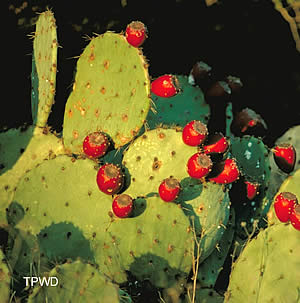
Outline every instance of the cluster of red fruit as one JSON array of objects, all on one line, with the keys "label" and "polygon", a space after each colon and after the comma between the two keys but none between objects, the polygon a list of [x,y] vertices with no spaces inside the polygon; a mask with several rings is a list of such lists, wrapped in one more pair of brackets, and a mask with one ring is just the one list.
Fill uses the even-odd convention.
[{"label": "cluster of red fruit", "polygon": [[300,230],[300,205],[298,202],[297,197],[293,193],[287,192],[282,192],[276,196],[275,199],[274,204],[274,208],[277,218],[282,222],[288,222],[290,221],[292,225],[295,229]]}]

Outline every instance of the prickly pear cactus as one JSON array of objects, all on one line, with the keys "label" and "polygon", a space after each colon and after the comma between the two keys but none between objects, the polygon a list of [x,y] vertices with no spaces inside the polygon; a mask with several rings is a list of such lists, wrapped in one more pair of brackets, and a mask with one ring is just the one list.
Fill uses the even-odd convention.
[{"label": "prickly pear cactus", "polygon": [[135,140],[124,154],[123,165],[127,168],[130,175],[131,181],[129,188],[125,192],[135,197],[148,195],[146,194],[153,192],[157,193],[160,183],[166,178],[172,176],[180,181],[185,177],[189,177],[186,168],[186,164],[190,156],[197,152],[197,148],[185,145],[182,140],[182,133],[173,129],[168,129],[158,128],[146,132]]},{"label": "prickly pear cactus", "polygon": [[235,222],[235,214],[234,209],[231,209],[229,220],[223,235],[219,242],[212,252],[200,265],[198,271],[198,275],[197,277],[199,281],[201,288],[212,288],[214,287],[220,272],[223,268],[223,265],[228,253],[231,246],[234,234]]},{"label": "prickly pear cactus", "polygon": [[34,36],[33,47],[34,49],[32,61],[32,96],[31,94],[32,112],[33,124],[41,127],[45,127],[50,113],[52,105],[54,102],[56,83],[57,59],[57,53],[58,45],[56,27],[56,22],[53,14],[49,9],[39,15]]},{"label": "prickly pear cactus", "polygon": [[242,137],[231,137],[230,142],[231,142],[230,151],[232,155],[236,158],[239,168],[243,177],[243,182],[246,181],[257,183],[259,184],[259,191],[255,198],[251,201],[247,200],[246,196],[244,197],[237,191],[237,200],[235,206],[237,213],[237,223],[236,225],[239,231],[239,235],[244,235],[244,228],[240,227],[242,222],[246,222],[247,228],[252,227],[254,220],[260,221],[267,213],[272,202],[272,198],[267,190],[270,182],[270,167],[268,155],[268,149],[260,139],[253,136],[246,136]]},{"label": "prickly pear cactus", "polygon": [[107,270],[101,263],[100,266],[107,275],[110,275],[110,265],[116,263],[120,263],[124,271],[129,270],[137,279],[142,281],[146,279],[156,286],[162,288],[169,287],[176,283],[179,276],[186,277],[192,267],[193,253],[193,234],[190,227],[189,221],[179,206],[173,203],[165,203],[158,197],[153,196],[135,201],[135,213],[132,218],[120,219],[113,220],[107,230],[107,236],[103,248],[103,252],[111,257],[104,259]]},{"label": "prickly pear cactus", "polygon": [[82,143],[85,136],[94,131],[101,131],[107,133],[111,138],[115,144],[116,149],[131,141],[137,134],[145,121],[150,105],[150,82],[148,74],[147,64],[140,49],[130,46],[123,35],[108,32],[92,39],[81,55],[77,63],[77,72],[73,86],[73,90],[67,102],[65,109],[63,132],[63,138],[66,149],[73,153],[78,154],[82,153]]},{"label": "prickly pear cactus", "polygon": [[[195,293],[195,303],[223,303],[224,299],[221,295],[217,293],[214,289],[205,288],[203,289],[197,289]],[[192,289],[190,295],[186,295],[184,300],[183,303],[190,303],[192,299]]]},{"label": "prickly pear cactus", "polygon": [[64,148],[61,139],[57,137],[46,128],[42,128],[31,126],[26,129],[21,128],[17,129],[11,129],[6,132],[0,133],[0,165],[1,169],[0,182],[0,226],[7,224],[5,213],[5,210],[11,201],[18,182],[24,173],[44,161],[64,152]]},{"label": "prickly pear cactus", "polygon": [[[283,192],[290,192],[296,195],[296,196],[299,202],[300,200],[300,186],[299,188],[300,180],[300,168],[296,171],[288,177],[287,177],[280,187],[278,191],[274,196],[274,198],[280,193]],[[270,209],[268,213],[268,221],[270,225],[275,224],[273,223],[279,224],[280,222],[276,216],[274,208],[274,199],[273,202]]]},{"label": "prickly pear cactus", "polygon": [[28,303],[51,302],[65,303],[66,302],[80,303],[91,302],[99,303],[104,302],[111,303],[130,302],[129,300],[125,301],[121,301],[118,286],[110,281],[100,272],[93,266],[89,264],[86,264],[78,260],[72,263],[67,263],[57,266],[48,273],[45,277],[56,277],[59,283],[56,287],[42,286],[34,288],[33,293],[29,295]]},{"label": "prickly pear cactus", "polygon": [[4,302],[9,302],[10,294],[10,288],[11,276],[7,265],[5,261],[5,257],[1,249],[0,250],[0,290],[1,300]]},{"label": "prickly pear cactus", "polygon": [[206,124],[208,120],[210,113],[209,105],[205,102],[204,95],[201,89],[197,86],[191,85],[188,81],[188,77],[183,75],[176,75],[180,88],[180,93],[170,98],[163,98],[152,94],[153,108],[149,112],[146,120],[148,129],[156,129],[159,125],[172,126],[179,126],[184,127],[189,122],[193,120],[199,120]]},{"label": "prickly pear cactus", "polygon": [[198,180],[187,178],[181,181],[182,191],[178,198],[178,200],[189,219],[195,231],[196,236],[200,238],[200,256],[199,263],[202,263],[213,251],[225,232],[226,226],[228,222],[230,209],[230,203],[227,189],[222,185],[210,183],[210,182],[203,184]]},{"label": "prickly pear cactus", "polygon": [[300,261],[298,253],[300,249],[300,233],[289,224],[281,224],[271,226],[264,230],[260,231],[257,237],[247,244],[245,248],[234,265],[230,277],[230,281],[224,302],[232,303],[237,302],[299,302],[300,298],[300,270],[294,270],[300,268]]}]

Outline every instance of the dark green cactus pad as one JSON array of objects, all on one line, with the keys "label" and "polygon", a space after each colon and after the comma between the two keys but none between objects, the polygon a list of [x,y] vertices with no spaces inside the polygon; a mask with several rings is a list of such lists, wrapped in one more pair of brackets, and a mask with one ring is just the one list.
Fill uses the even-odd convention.
[{"label": "dark green cactus pad", "polygon": [[[97,169],[95,162],[89,159],[76,159],[65,155],[61,155],[51,160],[44,162],[27,173],[22,177],[15,192],[14,201],[24,209],[24,218],[18,222],[17,227],[37,238],[39,245],[42,254],[46,256],[52,264],[67,258],[75,259],[79,256],[84,260],[98,263],[99,257],[103,258],[108,257],[102,252],[103,244],[103,238],[107,228],[111,222],[111,210],[112,198],[99,191],[96,181]],[[120,272],[119,265],[116,269],[111,265],[110,270],[116,274]],[[122,281],[126,280],[126,276],[122,271],[121,275]]]},{"label": "dark green cactus pad", "polygon": [[15,129],[11,129],[6,132],[0,133],[0,165],[1,169],[0,182],[0,226],[7,224],[5,216],[5,210],[11,201],[16,187],[19,180],[26,172],[44,161],[64,152],[62,140],[52,133],[46,128],[42,128],[31,126],[24,130],[23,128]]},{"label": "dark green cactus pad", "polygon": [[49,9],[39,15],[36,25],[36,30],[33,35],[34,39],[33,44],[32,71],[31,80],[32,78],[32,91],[31,96],[32,112],[33,124],[41,127],[45,127],[50,113],[52,105],[54,102],[56,83],[57,59],[57,51],[58,47],[56,27],[56,22],[53,14]]},{"label": "dark green cactus pad", "polygon": [[179,126],[184,127],[189,122],[193,120],[199,120],[204,123],[208,122],[210,111],[209,105],[205,101],[203,92],[198,86],[194,86],[189,83],[187,76],[177,75],[180,87],[180,92],[172,98],[163,98],[152,94],[152,99],[153,103],[152,108],[149,112],[146,120],[148,129],[154,129],[160,125],[173,126]]},{"label": "dark green cactus pad", "polygon": [[116,148],[120,147],[131,141],[137,134],[145,121],[150,105],[150,82],[148,74],[147,64],[142,54],[140,49],[130,46],[127,42],[124,35],[108,32],[92,39],[81,55],[77,63],[77,72],[73,86],[73,90],[67,102],[65,110],[63,130],[63,135],[65,147],[71,152],[77,154],[82,153],[82,143],[86,135],[95,131],[101,131],[107,133],[112,139]]},{"label": "dark green cactus pad", "polygon": [[[242,222],[246,222],[246,227],[251,233],[252,225],[256,219],[262,227],[265,226],[265,221],[263,218],[267,213],[270,207],[272,199],[268,191],[268,187],[270,183],[270,167],[268,154],[268,149],[260,139],[253,136],[245,136],[241,138],[237,137],[232,137],[230,140],[231,144],[230,151],[233,157],[236,158],[238,166],[243,177],[238,186],[234,185],[237,188],[234,200],[237,217],[236,227],[237,225],[237,233],[242,237],[247,238],[244,228],[240,226]],[[251,201],[248,200],[246,196],[246,190],[242,191],[239,186],[245,188],[244,181],[255,182],[259,184],[259,191],[255,198]]]},{"label": "dark green cactus pad", "polygon": [[252,182],[256,182],[262,185],[266,185],[269,182],[270,172],[268,154],[268,149],[264,144],[261,139],[256,138],[252,136],[245,136],[241,138],[237,137],[231,138],[230,143],[230,149],[233,156],[237,161],[240,170],[247,180]]},{"label": "dark green cactus pad", "polygon": [[299,302],[300,296],[300,270],[300,260],[299,256],[300,244],[300,232],[293,228],[291,224],[287,224],[279,223],[261,231],[256,238],[251,241],[245,248],[234,265],[230,277],[230,281],[224,302],[232,303],[249,302]]},{"label": "dark green cactus pad", "polygon": [[273,223],[279,224],[280,222],[276,216],[274,208],[274,202],[275,198],[279,193],[284,192],[290,192],[296,195],[297,199],[298,199],[298,203],[300,203],[300,186],[299,188],[300,180],[300,169],[298,169],[292,174],[288,177],[285,180],[280,187],[278,191],[274,196],[272,204],[268,213],[268,221],[270,225],[275,224]]},{"label": "dark green cactus pad", "polygon": [[227,223],[225,231],[217,246],[210,255],[205,259],[203,263],[200,264],[197,278],[202,288],[213,288],[222,269],[223,269],[223,265],[228,253],[232,243],[234,233],[235,221],[235,214],[234,209],[231,209],[228,223]]},{"label": "dark green cactus pad", "polygon": [[183,178],[189,177],[185,167],[188,160],[193,154],[197,152],[197,148],[185,145],[182,140],[182,132],[174,129],[168,129],[158,128],[146,132],[135,140],[124,154],[123,165],[127,168],[130,175],[131,181],[130,187],[125,192],[135,197],[140,196],[144,196],[149,193],[153,192],[157,193],[160,183],[166,178],[172,176],[180,181]]},{"label": "dark green cactus pad", "polygon": [[29,296],[28,303],[38,303],[42,302],[57,303],[63,303],[67,302],[78,303],[89,303],[87,302],[101,303],[105,302],[110,303],[118,303],[122,302],[120,298],[118,286],[110,281],[93,266],[83,263],[79,260],[72,263],[67,263],[57,266],[48,273],[45,277],[56,277],[58,280],[58,286],[42,286],[34,288],[33,292]]},{"label": "dark green cactus pad", "polygon": [[9,271],[8,267],[5,260],[5,257],[1,249],[0,250],[0,291],[1,301],[4,302],[9,302],[10,294],[10,289],[11,275]]},{"label": "dark green cactus pad", "polygon": [[169,287],[175,283],[178,276],[187,276],[192,266],[193,248],[193,234],[190,227],[189,221],[179,206],[173,203],[165,203],[158,197],[153,196],[146,199],[138,199],[135,203],[135,213],[132,218],[120,219],[115,219],[108,228],[107,233],[110,236],[106,238],[103,250],[108,252],[104,254],[111,256],[109,259],[104,259],[105,267],[100,263],[99,266],[105,274],[110,275],[106,266],[115,262],[120,262],[124,270],[128,270],[139,280],[143,280],[148,279],[154,286],[163,288]]},{"label": "dark green cactus pad", "polygon": [[191,223],[200,242],[200,258],[199,262],[202,263],[213,251],[225,232],[226,226],[228,222],[230,210],[230,203],[227,189],[222,185],[210,183],[211,182],[203,183],[199,180],[190,178],[186,178],[181,181],[182,190],[177,199]]}]

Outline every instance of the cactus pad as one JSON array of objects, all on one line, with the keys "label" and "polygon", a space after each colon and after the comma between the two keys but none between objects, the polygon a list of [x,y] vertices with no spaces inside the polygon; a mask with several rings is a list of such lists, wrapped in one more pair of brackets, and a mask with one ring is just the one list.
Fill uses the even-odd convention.
[{"label": "cactus pad", "polygon": [[[128,270],[139,280],[149,279],[151,283],[157,287],[168,287],[175,283],[178,276],[187,276],[192,266],[193,246],[193,235],[190,226],[189,221],[179,206],[173,203],[165,203],[158,197],[153,196],[146,199],[138,199],[135,203],[135,215],[131,218],[121,219],[117,219],[112,222],[107,232],[109,236],[102,250],[113,256],[109,259],[105,259],[106,263],[120,262],[124,270]],[[118,259],[114,261],[114,254]],[[106,269],[100,264],[100,268]]]},{"label": "cactus pad", "polygon": [[261,231],[256,238],[251,241],[245,248],[234,265],[231,273],[229,285],[224,302],[232,303],[237,302],[299,302],[300,286],[300,271],[294,269],[300,269],[300,263],[299,255],[300,245],[300,233],[289,224],[276,224],[266,229]]},{"label": "cactus pad", "polygon": [[28,299],[28,303],[37,303],[41,302],[58,303],[63,303],[67,302],[78,303],[92,302],[99,303],[103,302],[112,303],[120,303],[119,289],[118,286],[109,281],[109,280],[94,267],[88,264],[85,264],[78,260],[73,263],[66,263],[56,267],[50,271],[46,277],[56,277],[59,284],[55,287],[43,286],[34,288],[33,292]]},{"label": "cactus pad", "polygon": [[31,96],[33,124],[41,127],[45,127],[49,116],[54,99],[56,84],[57,58],[57,52],[58,44],[57,40],[56,23],[53,13],[49,10],[47,10],[39,15],[36,25],[36,30],[34,34],[34,40],[33,45],[34,51],[32,61],[32,73],[31,77],[32,81],[32,92]]},{"label": "cactus pad", "polygon": [[40,128],[31,126],[25,130],[21,129],[12,129],[6,132],[0,133],[0,162],[1,166],[0,185],[0,225],[7,223],[4,217],[5,213],[5,209],[12,198],[17,183],[24,173],[43,161],[44,159],[48,159],[64,152],[62,141],[53,134],[49,132],[46,128]]},{"label": "cactus pad", "polygon": [[209,105],[205,101],[203,92],[199,87],[189,84],[187,76],[178,75],[177,77],[180,87],[180,93],[170,98],[165,98],[152,95],[152,99],[154,103],[153,110],[150,110],[147,117],[147,125],[149,129],[153,129],[160,125],[173,126],[179,126],[184,127],[189,122],[193,120],[199,120],[204,123],[207,123],[210,113]]},{"label": "cactus pad", "polygon": [[144,196],[149,193],[154,192],[158,193],[158,187],[163,180],[171,176],[180,180],[188,176],[186,169],[186,164],[190,156],[197,152],[197,148],[185,145],[182,140],[182,132],[178,132],[174,129],[168,129],[159,128],[145,132],[130,145],[128,150],[124,153],[123,163],[128,169],[131,179],[130,187],[127,189],[126,193],[133,195],[135,197],[140,196]]},{"label": "cactus pad", "polygon": [[64,143],[67,149],[73,153],[78,154],[82,153],[82,143],[86,135],[95,131],[101,131],[108,134],[112,138],[116,148],[120,147],[131,141],[135,137],[145,121],[150,105],[150,83],[147,66],[144,58],[140,50],[128,44],[125,37],[119,34],[108,32],[92,39],[81,55],[77,63],[77,72],[73,86],[73,90],[67,102],[65,110],[63,130]]}]

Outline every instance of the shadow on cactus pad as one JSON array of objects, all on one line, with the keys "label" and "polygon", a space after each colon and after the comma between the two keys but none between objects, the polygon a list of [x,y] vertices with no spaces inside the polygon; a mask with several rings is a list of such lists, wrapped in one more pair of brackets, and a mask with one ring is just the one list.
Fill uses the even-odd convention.
[{"label": "shadow on cactus pad", "polygon": [[22,205],[21,205],[16,201],[12,201],[9,206],[6,210],[6,216],[8,224],[9,224],[12,226],[14,226],[23,219],[24,215],[25,215],[25,211]]},{"label": "shadow on cactus pad", "polygon": [[74,261],[79,257],[84,261],[89,261],[94,263],[94,256],[90,246],[90,242],[85,238],[81,230],[73,225],[72,223],[60,222],[61,223],[52,224],[42,229],[38,235],[38,241],[41,252],[51,261],[56,263],[60,263],[67,259],[71,259]]},{"label": "shadow on cactus pad", "polygon": [[131,274],[137,277],[139,281],[143,281],[147,280],[151,282],[151,284],[162,287],[169,286],[169,287],[176,283],[177,279],[181,277],[186,277],[186,273],[182,272],[175,268],[171,267],[166,259],[151,253],[146,253],[135,259],[135,260],[130,266],[129,270]]}]

